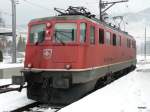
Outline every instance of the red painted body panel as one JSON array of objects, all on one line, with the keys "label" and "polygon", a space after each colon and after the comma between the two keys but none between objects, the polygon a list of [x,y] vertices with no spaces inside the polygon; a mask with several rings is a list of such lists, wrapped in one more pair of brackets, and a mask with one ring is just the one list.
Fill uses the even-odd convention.
[{"label": "red painted body panel", "polygon": [[52,59],[54,63],[75,63],[77,60],[78,54],[77,50],[78,52],[78,46],[54,46],[53,49],[53,54]]},{"label": "red painted body panel", "polygon": [[[101,24],[91,22],[91,21],[85,19],[71,20],[60,20],[50,19],[52,20],[40,22],[42,21],[36,21],[29,23],[29,33],[30,31],[30,26],[34,24],[38,24],[50,22],[53,26],[49,29],[45,29],[51,33],[47,34],[46,35],[45,39],[46,38],[44,42],[37,45],[30,44],[29,39],[29,34],[28,37],[28,42],[26,47],[25,66],[26,67],[28,67],[28,63],[32,65],[32,68],[49,69],[65,69],[66,64],[67,65],[71,65],[72,69],[78,69],[94,67],[117,63],[129,60],[136,59],[136,49],[134,48],[127,48],[125,42],[127,38],[129,38],[134,41],[136,41],[134,39],[129,36],[119,32],[111,30],[111,29]],[[72,43],[69,43],[65,45],[57,44],[59,43],[54,43],[53,39],[54,31],[54,25],[57,21],[57,23],[63,22],[67,22],[72,23],[72,22],[77,23],[77,35],[76,42]],[[111,33],[111,35],[114,31],[115,33],[121,36],[121,46],[116,46],[103,44],[99,44],[98,41],[98,28],[102,28],[106,31],[112,32]],[[80,36],[80,32],[79,27],[81,22],[85,22],[87,25],[86,42],[82,44],[80,44],[79,40]],[[89,34],[90,30],[89,25],[94,25],[96,29],[95,30],[95,45],[90,45],[90,41],[89,37],[90,33]],[[51,56],[49,58],[45,58],[43,54],[43,49],[48,49],[52,50]],[[112,41],[112,34],[111,36],[111,43]]]}]

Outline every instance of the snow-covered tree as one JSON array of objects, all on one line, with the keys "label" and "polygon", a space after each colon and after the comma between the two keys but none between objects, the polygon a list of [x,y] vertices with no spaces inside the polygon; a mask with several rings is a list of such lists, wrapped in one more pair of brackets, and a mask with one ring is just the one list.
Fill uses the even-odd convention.
[{"label": "snow-covered tree", "polygon": [[25,44],[26,44],[24,39],[20,36],[17,44],[17,51],[20,52],[24,52],[25,50]]}]

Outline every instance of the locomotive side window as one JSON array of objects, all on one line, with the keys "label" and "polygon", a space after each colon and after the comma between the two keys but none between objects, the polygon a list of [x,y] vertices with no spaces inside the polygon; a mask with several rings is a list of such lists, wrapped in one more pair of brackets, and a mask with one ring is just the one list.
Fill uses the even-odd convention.
[{"label": "locomotive side window", "polygon": [[129,39],[127,39],[127,47],[130,48],[131,46],[131,40]]},{"label": "locomotive side window", "polygon": [[116,34],[113,34],[113,46],[116,46]]},{"label": "locomotive side window", "polygon": [[124,36],[125,39],[123,41],[123,46],[126,47],[127,47],[128,43],[127,45],[127,40]]},{"label": "locomotive side window", "polygon": [[129,46],[130,49],[130,39],[128,40]]},{"label": "locomotive side window", "polygon": [[116,44],[117,46],[121,46],[121,36],[117,36],[116,39]]},{"label": "locomotive side window", "polygon": [[136,48],[136,41],[134,41],[134,48]]},{"label": "locomotive side window", "polygon": [[80,26],[80,42],[83,43],[86,41],[86,24],[85,23],[81,23]]},{"label": "locomotive side window", "polygon": [[122,43],[121,38],[123,37],[119,36],[120,42],[119,46],[120,45],[121,47]]},{"label": "locomotive side window", "polygon": [[135,48],[135,41],[132,41],[132,48]]},{"label": "locomotive side window", "polygon": [[106,44],[109,45],[110,45],[110,41],[111,33],[110,32],[106,32]]},{"label": "locomotive side window", "polygon": [[126,42],[127,45],[127,49],[129,46],[129,40],[127,38],[127,44]]},{"label": "locomotive side window", "polygon": [[59,43],[74,42],[76,38],[77,24],[73,23],[56,23],[55,26],[55,41]]},{"label": "locomotive side window", "polygon": [[99,29],[99,44],[104,44],[104,29]]},{"label": "locomotive side window", "polygon": [[127,46],[129,49],[129,39],[127,39]]},{"label": "locomotive side window", "polygon": [[45,37],[45,33],[46,25],[45,24],[41,24],[39,25],[34,25],[31,27],[30,36],[29,41],[30,39],[30,43],[35,43],[39,42],[39,43],[43,42]]},{"label": "locomotive side window", "polygon": [[92,26],[90,28],[90,44],[95,44],[95,28],[96,27]]},{"label": "locomotive side window", "polygon": [[131,40],[129,38],[129,48],[131,48]]}]

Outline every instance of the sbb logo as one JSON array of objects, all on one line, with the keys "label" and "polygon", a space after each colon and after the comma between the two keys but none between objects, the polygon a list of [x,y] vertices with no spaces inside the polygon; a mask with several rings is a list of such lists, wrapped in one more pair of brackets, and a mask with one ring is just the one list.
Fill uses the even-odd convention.
[{"label": "sbb logo", "polygon": [[52,56],[52,49],[43,49],[43,57],[46,59],[50,59]]}]

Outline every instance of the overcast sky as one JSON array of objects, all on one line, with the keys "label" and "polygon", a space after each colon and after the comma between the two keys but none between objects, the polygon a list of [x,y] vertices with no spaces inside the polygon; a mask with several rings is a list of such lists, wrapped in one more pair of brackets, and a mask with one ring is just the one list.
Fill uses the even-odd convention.
[{"label": "overcast sky", "polygon": [[[91,12],[97,15],[98,15],[99,11],[98,8],[98,4],[99,0],[16,0],[20,2],[19,3],[17,6],[17,25],[26,24],[30,21],[28,20],[39,17],[51,16],[56,14],[53,10],[54,7],[65,8],[71,5],[76,6],[84,6],[88,8]],[[119,14],[131,12],[137,12],[139,11],[150,7],[150,0],[129,0],[129,2],[127,3],[119,4],[113,7],[110,13],[117,14]],[[3,13],[2,14],[3,16],[6,20],[7,24],[11,24],[11,0],[0,0],[0,9]],[[117,0],[106,0],[109,1],[119,1]]]}]

